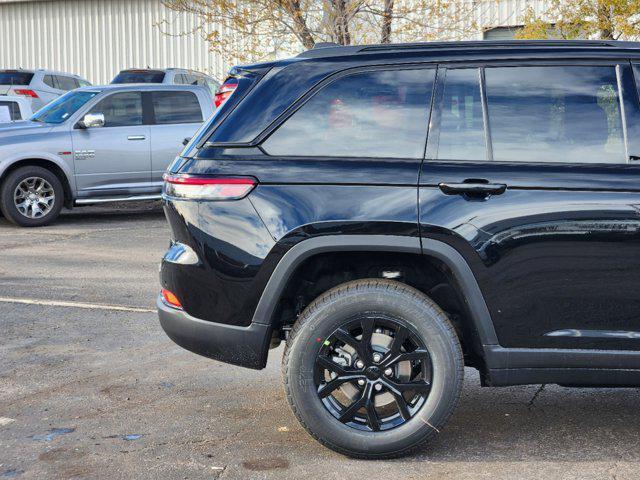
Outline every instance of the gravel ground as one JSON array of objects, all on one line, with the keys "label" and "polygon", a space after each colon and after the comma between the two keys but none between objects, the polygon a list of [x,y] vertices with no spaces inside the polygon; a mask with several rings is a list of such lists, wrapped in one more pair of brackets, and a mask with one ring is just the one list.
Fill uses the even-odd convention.
[{"label": "gravel ground", "polygon": [[[55,225],[38,229],[17,229],[0,219],[0,334],[0,478],[39,479],[183,479],[312,478],[333,479],[377,478],[452,479],[637,479],[640,475],[640,395],[637,389],[569,389],[552,385],[491,389],[480,388],[477,374],[468,368],[461,403],[449,425],[433,443],[417,455],[399,460],[380,462],[352,461],[321,447],[298,426],[284,399],[279,370],[282,348],[272,351],[266,370],[254,371],[226,365],[191,354],[174,345],[160,329],[153,307],[158,288],[157,265],[168,243],[168,230],[157,204],[81,208],[65,213]],[[69,302],[136,307],[142,311],[82,308],[57,303]]]}]

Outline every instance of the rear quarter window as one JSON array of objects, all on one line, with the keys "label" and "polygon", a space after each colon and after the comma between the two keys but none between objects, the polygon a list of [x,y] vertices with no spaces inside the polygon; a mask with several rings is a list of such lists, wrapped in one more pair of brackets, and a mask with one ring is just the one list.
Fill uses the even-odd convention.
[{"label": "rear quarter window", "polygon": [[0,122],[7,120],[13,121],[22,119],[19,106],[16,102],[8,101],[4,101],[0,100]]},{"label": "rear quarter window", "polygon": [[321,89],[279,127],[263,144],[264,149],[269,155],[284,156],[368,157],[389,158],[423,158],[435,70],[430,69],[380,70],[352,74],[338,79]]},{"label": "rear quarter window", "polygon": [[165,91],[161,92],[152,92],[153,104],[156,124],[201,123],[203,119],[200,105],[197,97],[193,92],[181,91]]}]

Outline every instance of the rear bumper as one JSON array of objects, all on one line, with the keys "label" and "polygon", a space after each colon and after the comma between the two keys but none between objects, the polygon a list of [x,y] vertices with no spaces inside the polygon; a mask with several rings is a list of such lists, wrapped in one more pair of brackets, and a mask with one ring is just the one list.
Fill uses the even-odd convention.
[{"label": "rear bumper", "polygon": [[170,307],[163,302],[160,295],[157,300],[157,308],[161,326],[169,337],[178,345],[194,353],[223,362],[254,369],[260,369],[265,368],[272,329],[267,325],[252,323],[247,327],[241,327],[216,323],[195,318],[183,311]]}]

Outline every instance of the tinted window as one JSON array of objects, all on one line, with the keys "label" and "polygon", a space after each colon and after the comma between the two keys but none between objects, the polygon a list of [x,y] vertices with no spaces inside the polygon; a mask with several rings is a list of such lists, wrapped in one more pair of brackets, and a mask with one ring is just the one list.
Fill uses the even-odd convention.
[{"label": "tinted window", "polygon": [[264,147],[269,154],[293,156],[337,156],[360,157],[423,158],[431,95],[435,72],[432,68],[416,70],[378,71],[355,74],[336,80],[317,93],[295,113],[266,140]]},{"label": "tinted window", "polygon": [[125,71],[120,73],[113,79],[112,84],[135,83],[162,83],[166,73],[159,71]]},{"label": "tinted window", "polygon": [[0,71],[0,85],[27,85],[32,81],[33,73],[18,72],[8,71]]},{"label": "tinted window", "polygon": [[113,127],[137,125],[141,125],[143,121],[141,94],[138,92],[125,92],[113,94],[104,99],[91,109],[91,113],[100,113],[104,115],[105,119],[105,127]]},{"label": "tinted window", "polygon": [[91,83],[85,80],[79,79],[81,80],[78,80],[80,86],[82,87],[87,86],[91,86]]},{"label": "tinted window", "polygon": [[57,124],[63,123],[67,119],[86,103],[99,93],[97,92],[70,92],[61,96],[38,111],[31,119],[34,121]]},{"label": "tinted window", "polygon": [[12,120],[21,120],[21,115],[19,107],[16,102],[8,101],[4,101],[0,100],[0,110],[8,110],[9,114],[9,118]]},{"label": "tinted window", "polygon": [[181,74],[176,74],[174,77],[173,84],[185,84],[186,82],[185,75]]},{"label": "tinted window", "polygon": [[212,94],[215,94],[217,89],[218,88],[220,84],[212,80],[208,79],[206,79],[206,85],[209,89]]},{"label": "tinted window", "polygon": [[438,147],[438,159],[473,160],[483,160],[487,159],[483,116],[480,89],[480,77],[478,69],[451,69],[446,71],[445,83],[442,104],[439,142]]},{"label": "tinted window", "polygon": [[177,91],[167,91],[163,92],[152,92],[156,124],[198,123],[203,121],[199,103],[195,94],[191,92]]},{"label": "tinted window", "polygon": [[43,79],[43,82],[48,86],[52,88],[58,88],[56,85],[54,78],[52,75],[45,75]]},{"label": "tinted window", "polygon": [[487,99],[494,159],[500,161],[606,163],[626,162],[616,72],[614,67],[582,66],[548,67],[511,67],[487,68],[485,72]]},{"label": "tinted window", "polygon": [[64,76],[57,76],[58,88],[62,90],[68,91],[73,89],[78,88],[79,84],[75,78]]}]

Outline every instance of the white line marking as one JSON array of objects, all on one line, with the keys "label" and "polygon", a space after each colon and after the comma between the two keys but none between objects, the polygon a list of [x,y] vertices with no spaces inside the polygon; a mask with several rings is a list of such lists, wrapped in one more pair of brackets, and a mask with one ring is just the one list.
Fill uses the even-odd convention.
[{"label": "white line marking", "polygon": [[117,305],[110,305],[86,303],[81,302],[61,301],[38,299],[17,298],[11,297],[0,297],[0,302],[9,303],[15,303],[31,305],[37,305],[78,308],[89,309],[119,311],[149,313],[156,313],[155,309],[137,307],[133,307]]}]

